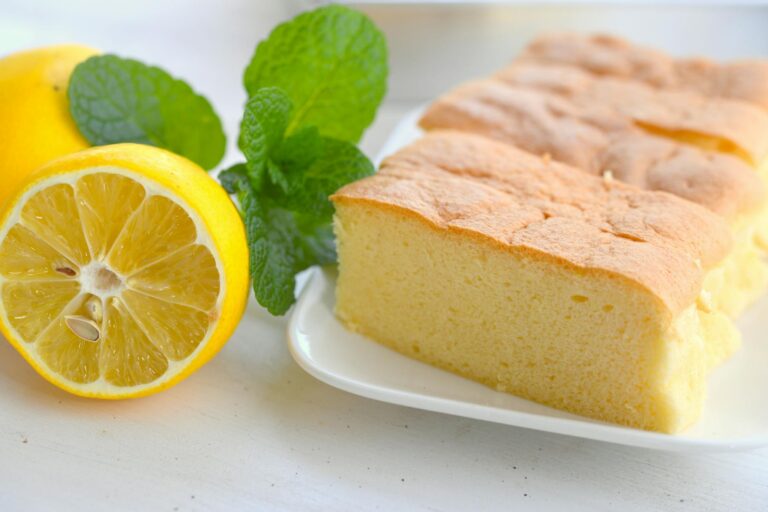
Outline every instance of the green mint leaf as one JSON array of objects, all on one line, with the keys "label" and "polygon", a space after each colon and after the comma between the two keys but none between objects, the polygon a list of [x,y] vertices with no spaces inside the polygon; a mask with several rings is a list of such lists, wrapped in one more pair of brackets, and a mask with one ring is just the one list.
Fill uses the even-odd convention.
[{"label": "green mint leaf", "polygon": [[366,156],[353,144],[339,140],[323,137],[318,139],[318,147],[312,151],[319,151],[314,159],[303,158],[298,149],[290,154],[294,156],[280,161],[280,152],[275,157],[284,174],[288,192],[283,196],[278,198],[280,204],[290,209],[310,215],[325,222],[330,221],[334,210],[328,197],[344,185],[374,173],[374,166]]},{"label": "green mint leaf", "polygon": [[307,127],[300,130],[283,140],[273,153],[274,160],[284,166],[293,169],[306,169],[319,157],[323,149],[323,139],[316,127]]},{"label": "green mint leaf", "polygon": [[258,45],[255,54],[245,72],[244,83],[249,95],[254,95],[261,87],[276,86],[285,91],[294,104],[294,113],[287,130],[289,135],[306,126],[316,126],[324,136],[356,143],[373,120],[377,109],[386,91],[386,79],[388,71],[386,42],[380,31],[364,14],[343,6],[329,5],[302,14],[276,27],[268,37]]},{"label": "green mint leaf", "polygon": [[282,168],[292,169],[296,172],[302,172],[310,166],[319,156],[322,150],[323,144],[322,138],[315,127],[307,127],[283,140],[272,153],[268,166],[268,173],[270,180],[277,188],[273,193],[278,196],[293,193],[292,186]]},{"label": "green mint leaf", "polygon": [[238,179],[236,183],[238,200],[245,220],[246,232],[250,255],[250,274],[252,278],[252,284],[257,301],[273,315],[284,315],[294,302],[295,280],[297,263],[293,250],[297,230],[291,224],[286,212],[278,210],[273,212],[265,205],[247,180]]},{"label": "green mint leaf", "polygon": [[304,269],[314,265],[326,265],[335,264],[337,260],[335,238],[332,225],[326,222],[318,224],[317,219],[296,213],[297,226],[302,234],[304,260],[302,265]]},{"label": "green mint leaf", "polygon": [[225,180],[237,195],[244,218],[250,254],[250,272],[253,282],[254,293],[259,303],[274,315],[284,315],[295,301],[295,274],[315,264],[329,264],[336,261],[334,237],[329,224],[317,224],[316,219],[289,211],[276,205],[272,200],[252,187],[243,167],[227,169]]},{"label": "green mint leaf", "polygon": [[246,157],[249,176],[253,187],[257,190],[261,188],[265,172],[269,171],[269,157],[271,152],[281,141],[289,122],[292,109],[291,101],[283,91],[276,87],[267,87],[257,90],[248,100],[241,125],[240,140],[240,147]]},{"label": "green mint leaf", "polygon": [[190,86],[157,67],[147,65],[135,60],[121,58],[111,54],[92,57],[78,65],[71,76],[68,89],[71,113],[80,131],[92,145],[102,145],[124,142],[134,142],[162,147],[188,158],[206,169],[211,169],[219,163],[225,152],[226,140],[220,120],[206,98],[194,92]]},{"label": "green mint leaf", "polygon": [[300,234],[292,214],[286,210],[259,204],[259,208],[246,217],[246,222],[249,226],[251,254],[251,273],[255,295],[259,303],[275,315],[283,315],[295,301],[295,274],[301,270],[297,252],[300,241]]},{"label": "green mint leaf", "polygon": [[253,282],[254,293],[259,303],[274,315],[284,315],[295,301],[296,274],[314,264],[327,261],[331,257],[336,257],[329,244],[333,244],[333,238],[327,230],[313,224],[311,220],[279,207],[252,187],[246,176],[236,169],[230,174],[231,182],[235,188],[244,218],[248,243],[250,251],[250,272]]},{"label": "green mint leaf", "polygon": [[279,188],[279,193],[285,194],[290,192],[290,185],[285,175],[281,169],[280,166],[270,159],[267,164],[267,173],[269,177],[271,182]]},{"label": "green mint leaf", "polygon": [[248,181],[247,167],[245,163],[238,163],[219,173],[218,178],[223,188],[230,194],[236,194],[239,190],[241,181]]}]

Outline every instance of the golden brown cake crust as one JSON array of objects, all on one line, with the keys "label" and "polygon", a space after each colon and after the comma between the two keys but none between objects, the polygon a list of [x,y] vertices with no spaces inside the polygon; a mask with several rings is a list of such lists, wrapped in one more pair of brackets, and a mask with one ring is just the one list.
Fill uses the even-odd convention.
[{"label": "golden brown cake crust", "polygon": [[366,201],[420,217],[437,228],[459,232],[484,239],[509,250],[529,253],[583,269],[603,271],[629,279],[650,291],[674,314],[691,305],[699,292],[705,271],[720,261],[730,249],[731,237],[729,229],[720,218],[703,208],[669,194],[642,190],[614,181],[586,175],[567,166],[482,137],[456,132],[437,132],[430,134],[386,159],[376,175],[346,186],[333,196],[333,202]]},{"label": "golden brown cake crust", "polygon": [[659,89],[633,79],[595,76],[575,67],[564,65],[517,62],[500,71],[495,77],[502,81],[515,86],[533,88],[561,95],[571,104],[578,116],[596,123],[605,128],[610,128],[622,124],[628,125],[639,124],[670,132],[686,132],[705,135],[727,141],[745,153],[753,163],[759,163],[768,153],[768,112],[757,106],[743,101],[703,95],[699,93],[676,89]]},{"label": "golden brown cake crust", "polygon": [[635,131],[618,134],[611,139],[611,143],[597,157],[597,169],[610,170],[615,179],[649,190],[665,191],[699,204],[729,220],[736,220],[742,215],[755,211],[765,203],[765,185],[759,175],[737,158],[726,154],[710,151],[702,151],[696,148],[658,137]]},{"label": "golden brown cake crust", "polygon": [[[645,188],[670,192],[700,204],[729,219],[751,212],[764,202],[765,186],[751,167],[737,157],[720,152],[708,151],[639,129],[631,115],[638,112],[643,120],[658,124],[676,108],[680,119],[697,118],[709,124],[707,109],[698,109],[692,104],[676,103],[669,93],[659,94],[640,84],[610,82],[595,86],[593,77],[575,68],[514,65],[501,72],[499,78],[470,82],[441,97],[428,108],[419,123],[426,129],[456,129],[480,134],[516,145],[537,155],[549,154],[553,158],[598,175],[610,170],[616,178]],[[662,108],[653,102],[664,96],[669,108]],[[671,130],[683,127],[667,121],[665,127]],[[746,104],[726,101],[737,108]],[[750,107],[746,110],[753,115],[757,109]]]},{"label": "golden brown cake crust", "polygon": [[546,63],[563,64],[579,67],[592,74],[627,78],[644,82],[656,87],[695,91],[705,95],[743,100],[768,108],[768,60],[749,60],[721,63],[702,58],[675,59],[662,52],[631,43],[621,38],[600,34],[587,35],[572,33],[544,34],[532,42],[523,52],[521,59]]}]

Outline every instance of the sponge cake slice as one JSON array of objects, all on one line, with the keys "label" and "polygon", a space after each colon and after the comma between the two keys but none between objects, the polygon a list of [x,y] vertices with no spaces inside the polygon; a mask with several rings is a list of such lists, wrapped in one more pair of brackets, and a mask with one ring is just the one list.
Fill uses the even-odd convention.
[{"label": "sponge cake slice", "polygon": [[697,205],[668,194],[644,190],[581,173],[569,167],[478,136],[454,132],[434,132],[387,159],[378,174],[347,186],[334,195],[340,271],[337,292],[337,315],[348,327],[400,352],[501,390],[589,417],[662,432],[676,432],[693,423],[701,412],[708,370],[738,344],[738,334],[727,317],[700,299],[707,272],[719,265],[730,251],[730,229],[720,217]]}]

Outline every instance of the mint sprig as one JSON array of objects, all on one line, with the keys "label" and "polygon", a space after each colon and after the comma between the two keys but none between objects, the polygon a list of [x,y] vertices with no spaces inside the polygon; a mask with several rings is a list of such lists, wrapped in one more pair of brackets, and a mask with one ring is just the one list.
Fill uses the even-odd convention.
[{"label": "mint sprig", "polygon": [[220,179],[229,192],[237,194],[246,226],[251,256],[250,268],[255,296],[260,304],[276,315],[284,314],[295,301],[295,274],[313,265],[333,263],[336,258],[331,223],[333,207],[327,197],[345,184],[374,173],[374,166],[355,144],[373,119],[386,89],[387,64],[385,39],[372,22],[361,13],[345,7],[332,5],[313,10],[279,26],[260,44],[245,74],[244,82],[250,97],[245,110],[239,142],[247,161],[221,173]]},{"label": "mint sprig", "polygon": [[175,78],[160,68],[112,55],[94,56],[78,65],[71,76],[68,88],[70,111],[80,131],[92,145],[103,145],[124,142],[141,143],[165,148],[188,158],[206,169],[212,169],[222,160],[226,145],[226,138],[219,118],[206,98],[198,94],[185,82]]}]

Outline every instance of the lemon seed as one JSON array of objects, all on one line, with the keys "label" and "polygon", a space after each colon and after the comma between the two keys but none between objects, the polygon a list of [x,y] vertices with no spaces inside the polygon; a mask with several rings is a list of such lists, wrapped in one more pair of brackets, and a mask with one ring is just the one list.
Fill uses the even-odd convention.
[{"label": "lemon seed", "polygon": [[100,339],[100,329],[96,322],[86,317],[77,315],[68,315],[64,317],[64,321],[68,328],[77,336],[85,341],[96,342]]},{"label": "lemon seed", "polygon": [[85,304],[86,311],[87,311],[91,319],[98,323],[102,321],[103,317],[103,308],[102,303],[100,299],[94,296],[93,296],[87,300]]}]

